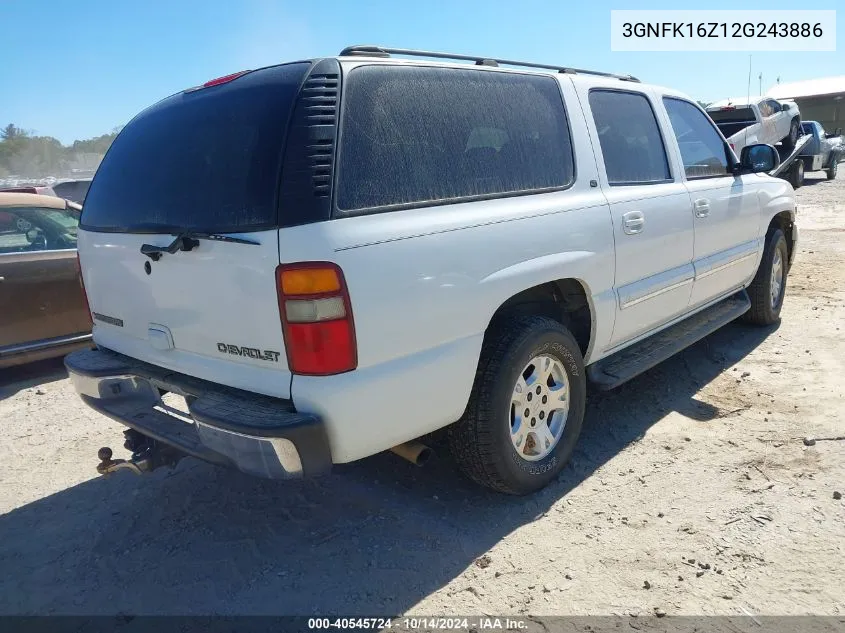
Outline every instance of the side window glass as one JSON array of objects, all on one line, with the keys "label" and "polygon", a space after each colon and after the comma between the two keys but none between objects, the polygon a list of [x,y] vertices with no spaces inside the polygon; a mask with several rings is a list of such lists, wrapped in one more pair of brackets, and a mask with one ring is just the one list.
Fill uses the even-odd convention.
[{"label": "side window glass", "polygon": [[637,93],[603,90],[592,90],[589,96],[590,105],[598,133],[609,184],[616,185],[652,184],[671,180],[667,156],[654,112],[648,100],[644,95]]},{"label": "side window glass", "polygon": [[688,179],[725,176],[730,174],[726,144],[708,117],[692,104],[683,100],[666,97],[663,101],[667,110],[674,134],[679,146],[686,175]]},{"label": "side window glass", "polygon": [[[33,229],[33,225],[29,221],[25,213],[15,209],[2,208],[0,211],[0,254],[16,253],[31,250],[30,243],[27,239],[28,232]],[[35,238],[35,232],[30,235]]]},{"label": "side window glass", "polygon": [[485,197],[564,188],[573,182],[574,166],[569,130],[563,100],[555,77],[446,68],[365,66],[352,70],[347,79],[338,163],[337,207],[342,211],[364,211],[459,202]]},{"label": "side window glass", "polygon": [[51,250],[75,249],[77,245],[77,235],[78,219],[73,212],[57,209],[35,208],[1,208],[0,213],[0,254],[4,254]]}]

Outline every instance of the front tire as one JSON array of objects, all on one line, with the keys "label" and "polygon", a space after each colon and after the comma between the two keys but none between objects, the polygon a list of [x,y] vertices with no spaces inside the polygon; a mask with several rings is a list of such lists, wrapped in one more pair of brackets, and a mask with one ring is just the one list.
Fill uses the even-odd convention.
[{"label": "front tire", "polygon": [[826,171],[827,180],[833,180],[836,178],[838,169],[838,158],[834,155],[831,165]]},{"label": "front tire", "polygon": [[762,259],[754,279],[748,289],[748,293],[751,301],[751,308],[743,317],[746,322],[761,326],[766,326],[779,322],[785,293],[788,264],[788,253],[786,241],[783,231],[779,229],[773,229],[767,235],[766,242]]},{"label": "front tire", "polygon": [[503,319],[491,326],[485,339],[472,393],[463,417],[449,428],[448,434],[451,451],[462,471],[478,484],[506,494],[524,495],[545,487],[559,474],[570,458],[580,433],[584,415],[586,395],[586,380],[581,352],[572,334],[556,320],[540,316],[520,316]]}]

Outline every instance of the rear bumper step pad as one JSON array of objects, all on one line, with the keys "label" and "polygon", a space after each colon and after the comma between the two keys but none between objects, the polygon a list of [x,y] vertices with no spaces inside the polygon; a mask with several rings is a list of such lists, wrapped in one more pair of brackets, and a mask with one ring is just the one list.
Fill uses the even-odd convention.
[{"label": "rear bumper step pad", "polygon": [[[292,402],[235,389],[168,370],[102,349],[75,351],[64,360],[72,382],[84,402],[99,412],[158,441],[165,443],[185,453],[215,464],[234,467],[246,473],[264,478],[285,479],[319,475],[330,470],[332,462],[325,426],[317,416],[295,412]],[[190,416],[173,415],[160,397],[168,392],[184,396]]]}]

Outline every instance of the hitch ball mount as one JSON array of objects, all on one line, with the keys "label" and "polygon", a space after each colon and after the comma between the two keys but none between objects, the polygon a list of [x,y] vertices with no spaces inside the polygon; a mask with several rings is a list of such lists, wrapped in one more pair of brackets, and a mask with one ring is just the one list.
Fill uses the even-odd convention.
[{"label": "hitch ball mount", "polygon": [[96,467],[98,474],[107,475],[122,470],[128,470],[138,475],[151,471],[164,466],[174,466],[185,454],[169,446],[152,439],[133,429],[129,429],[124,432],[125,439],[124,447],[132,452],[130,459],[112,459],[113,455],[112,449],[108,447],[103,447],[98,450],[97,456],[100,462]]}]

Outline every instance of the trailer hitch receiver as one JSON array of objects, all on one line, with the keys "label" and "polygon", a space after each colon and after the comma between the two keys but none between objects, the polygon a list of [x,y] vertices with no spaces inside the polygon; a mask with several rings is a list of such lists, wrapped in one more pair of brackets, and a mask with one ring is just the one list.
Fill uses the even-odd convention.
[{"label": "trailer hitch receiver", "polygon": [[100,462],[97,466],[97,472],[102,475],[107,475],[122,469],[129,470],[139,475],[152,469],[149,458],[138,460],[132,459],[128,460],[120,459],[112,459],[113,452],[111,448],[107,447],[103,447],[98,450],[98,458]]},{"label": "trailer hitch receiver", "polygon": [[97,455],[100,462],[96,467],[98,474],[107,475],[122,470],[128,470],[138,475],[149,472],[163,466],[173,466],[186,455],[169,446],[164,445],[132,429],[129,429],[123,433],[126,439],[124,447],[132,452],[130,459],[113,459],[113,452],[111,448],[105,447],[100,448]]}]

